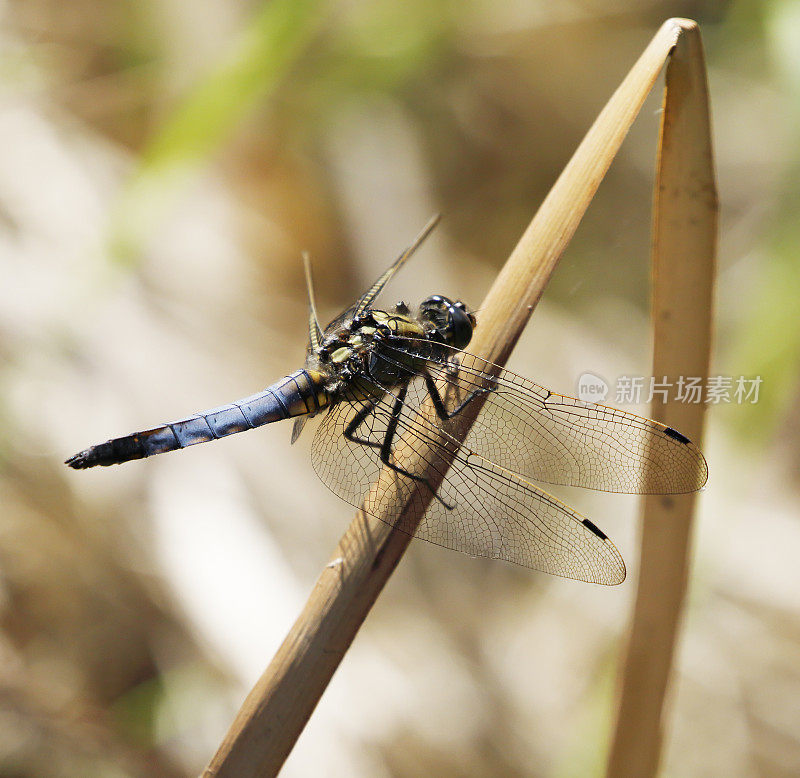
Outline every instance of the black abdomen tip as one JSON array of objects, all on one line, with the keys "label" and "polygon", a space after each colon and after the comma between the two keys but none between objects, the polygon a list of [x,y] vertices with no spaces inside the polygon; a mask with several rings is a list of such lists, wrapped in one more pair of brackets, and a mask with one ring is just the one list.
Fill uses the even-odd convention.
[{"label": "black abdomen tip", "polygon": [[143,458],[146,454],[142,445],[139,434],[132,436],[115,439],[93,446],[74,455],[66,460],[65,464],[74,469],[85,469],[96,466],[108,466],[122,463],[130,460]]},{"label": "black abdomen tip", "polygon": [[82,469],[93,466],[88,460],[92,449],[87,449],[72,456],[65,460],[66,465],[74,469]]},{"label": "black abdomen tip", "polygon": [[113,457],[113,449],[109,440],[109,442],[93,446],[74,455],[66,460],[65,464],[74,469],[85,469],[99,465],[109,465],[117,462]]},{"label": "black abdomen tip", "polygon": [[109,460],[111,452],[111,447],[108,442],[91,447],[80,452],[65,460],[65,464],[74,469],[86,469],[94,466],[112,464]]}]

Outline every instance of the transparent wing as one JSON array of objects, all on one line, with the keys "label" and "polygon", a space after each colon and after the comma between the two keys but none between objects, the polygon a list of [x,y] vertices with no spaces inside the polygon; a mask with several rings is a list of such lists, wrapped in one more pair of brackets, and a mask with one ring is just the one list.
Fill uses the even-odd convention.
[{"label": "transparent wing", "polygon": [[[327,413],[317,431],[312,450],[312,463],[319,477],[334,493],[353,505],[377,516],[377,504],[397,505],[397,513],[382,518],[400,530],[433,543],[472,555],[498,558],[560,576],[601,584],[619,584],[625,579],[625,565],[616,547],[596,526],[575,511],[516,475],[473,453],[460,449],[445,476],[416,531],[401,514],[401,507],[410,500],[421,501],[431,495],[428,485],[396,471],[381,479],[379,494],[371,491],[383,467],[378,447],[384,442],[396,398],[389,393],[382,398],[355,434],[374,446],[350,442],[343,433],[366,403],[341,401]],[[410,400],[403,405],[389,462],[406,464],[411,451],[426,450],[416,476],[428,467],[444,473],[443,450],[421,444],[436,437],[439,421],[414,406],[425,393],[410,387]],[[458,450],[456,440],[445,438],[445,449]]]},{"label": "transparent wing", "polygon": [[441,216],[437,214],[431,218],[409,247],[407,247],[393,263],[358,301],[355,306],[355,314],[358,315],[364,312],[368,308],[391,278],[414,253],[424,241],[439,222]]},{"label": "transparent wing", "polygon": [[[658,422],[613,408],[553,393],[529,380],[468,353],[438,345],[423,352],[428,370],[438,386],[446,409],[451,412],[475,391],[486,391],[484,407],[465,439],[464,446],[498,465],[535,481],[613,492],[643,494],[676,494],[696,491],[706,483],[708,472],[706,461],[699,449],[680,433]],[[394,338],[378,345],[382,358],[408,365],[410,355],[420,361],[420,341],[411,339]],[[409,402],[418,403],[427,391],[425,383],[415,382],[409,390],[417,393]]]}]

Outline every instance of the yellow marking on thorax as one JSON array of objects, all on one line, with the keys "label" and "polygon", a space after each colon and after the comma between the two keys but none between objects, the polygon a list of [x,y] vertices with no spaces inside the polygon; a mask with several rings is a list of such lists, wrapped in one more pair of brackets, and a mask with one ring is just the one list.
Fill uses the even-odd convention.
[{"label": "yellow marking on thorax", "polygon": [[405,337],[424,337],[425,333],[420,324],[406,316],[394,313],[395,314],[384,311],[373,310],[372,315],[376,323],[385,325],[395,334]]},{"label": "yellow marking on thorax", "polygon": [[335,364],[340,364],[345,362],[352,354],[352,349],[348,346],[342,346],[333,352],[330,357],[331,361]]}]

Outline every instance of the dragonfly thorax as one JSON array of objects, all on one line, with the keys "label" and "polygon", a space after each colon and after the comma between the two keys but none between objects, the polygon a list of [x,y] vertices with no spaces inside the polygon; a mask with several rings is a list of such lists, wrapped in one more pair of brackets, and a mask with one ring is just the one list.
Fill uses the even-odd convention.
[{"label": "dragonfly thorax", "polygon": [[[444,297],[430,297],[421,304],[417,313],[413,315],[406,304],[400,303],[388,310],[369,308],[354,316],[349,312],[335,320],[326,328],[319,348],[311,354],[307,366],[316,367],[328,376],[326,389],[333,397],[347,391],[351,396],[363,394],[376,394],[407,382],[422,363],[432,357],[439,359],[439,344],[464,348],[471,336],[474,319],[462,303],[454,303]],[[392,350],[392,343],[401,350],[402,356]],[[385,343],[391,356],[380,345]]]}]

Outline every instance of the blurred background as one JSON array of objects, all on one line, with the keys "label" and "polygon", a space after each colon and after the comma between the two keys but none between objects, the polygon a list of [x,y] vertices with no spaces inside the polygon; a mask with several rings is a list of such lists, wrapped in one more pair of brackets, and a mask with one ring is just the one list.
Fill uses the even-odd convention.
[{"label": "blurred background", "polygon": [[[449,1],[245,0],[149,0],[141,2],[5,0],[0,6],[0,774],[9,776],[180,776],[196,774],[212,755],[241,701],[282,640],[354,511],[325,490],[310,468],[310,432],[290,448],[290,423],[118,468],[73,473],[62,459],[95,442],[249,395],[301,365],[307,334],[301,251],[312,255],[322,318],[331,319],[379,274],[435,211],[445,214],[441,226],[384,297],[385,302],[443,293],[477,304],[593,119],[665,18],[680,14],[700,21],[708,59],[721,205],[717,337],[712,374],[763,378],[757,403],[721,403],[710,408],[705,449],[712,475],[700,502],[688,605],[671,692],[662,775],[791,776],[800,773],[800,416],[798,412],[800,188],[800,7],[794,2]],[[613,720],[617,670],[637,577],[637,498],[563,489],[558,492],[612,536],[629,564],[628,582],[608,590],[414,543],[369,617],[286,765],[285,776],[601,776]],[[649,220],[661,87],[645,105],[509,365],[557,391],[575,395],[579,376],[588,371],[614,385],[620,376],[649,375]]]}]

